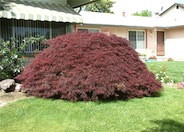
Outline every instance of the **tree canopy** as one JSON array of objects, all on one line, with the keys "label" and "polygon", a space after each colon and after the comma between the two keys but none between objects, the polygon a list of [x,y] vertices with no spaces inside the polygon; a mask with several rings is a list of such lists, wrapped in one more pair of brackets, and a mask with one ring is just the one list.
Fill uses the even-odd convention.
[{"label": "tree canopy", "polygon": [[87,11],[98,12],[109,13],[113,13],[111,10],[111,9],[113,6],[113,5],[115,2],[111,0],[101,0],[99,1],[94,3],[84,6],[84,10]]},{"label": "tree canopy", "polygon": [[9,2],[7,2],[0,0],[0,11],[5,10],[9,10],[10,8]]},{"label": "tree canopy", "polygon": [[148,10],[143,10],[140,12],[136,11],[138,12],[133,13],[133,16],[140,16],[151,17],[152,16],[152,12]]}]

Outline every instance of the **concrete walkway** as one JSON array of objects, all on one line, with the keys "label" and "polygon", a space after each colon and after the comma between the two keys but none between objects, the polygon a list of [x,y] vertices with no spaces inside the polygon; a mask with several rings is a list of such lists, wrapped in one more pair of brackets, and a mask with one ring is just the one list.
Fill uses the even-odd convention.
[{"label": "concrete walkway", "polygon": [[1,107],[7,104],[14,102],[18,100],[23,99],[27,97],[24,93],[18,92],[13,92],[7,93],[0,91],[0,107]]}]

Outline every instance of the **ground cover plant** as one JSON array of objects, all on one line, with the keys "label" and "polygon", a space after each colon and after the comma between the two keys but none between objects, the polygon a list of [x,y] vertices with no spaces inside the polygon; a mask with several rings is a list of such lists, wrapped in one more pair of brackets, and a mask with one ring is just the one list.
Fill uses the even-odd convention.
[{"label": "ground cover plant", "polygon": [[45,42],[51,45],[41,53],[37,55],[34,61],[24,69],[23,73],[16,78],[22,82],[24,88],[26,88],[29,95],[33,95],[38,97],[51,98],[58,98],[65,99],[73,101],[82,100],[95,100],[118,99],[128,99],[137,97],[139,98],[145,96],[154,96],[161,91],[161,83],[155,79],[155,77],[152,73],[147,70],[146,66],[143,62],[139,60],[138,53],[132,49],[129,42],[125,39],[118,37],[114,35],[109,36],[105,34],[101,33],[77,32],[58,37]]},{"label": "ground cover plant", "polygon": [[184,129],[184,90],[180,90],[175,88],[166,88],[160,97],[147,97],[139,99],[135,98],[127,101],[115,101],[105,102],[101,101],[93,102],[95,101],[83,102],[75,102],[75,103],[67,101],[59,100],[32,98],[17,101],[17,102],[10,104],[0,108],[0,131],[3,132],[34,132],[32,131],[41,132],[49,131],[54,132],[95,132],[137,132],[182,132]]}]

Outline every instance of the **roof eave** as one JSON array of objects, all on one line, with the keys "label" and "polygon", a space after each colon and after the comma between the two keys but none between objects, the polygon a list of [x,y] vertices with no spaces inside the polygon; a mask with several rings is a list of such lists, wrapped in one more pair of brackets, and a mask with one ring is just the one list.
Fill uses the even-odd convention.
[{"label": "roof eave", "polygon": [[178,3],[175,3],[173,4],[169,7],[160,13],[159,16],[161,16],[162,15],[170,9]]}]

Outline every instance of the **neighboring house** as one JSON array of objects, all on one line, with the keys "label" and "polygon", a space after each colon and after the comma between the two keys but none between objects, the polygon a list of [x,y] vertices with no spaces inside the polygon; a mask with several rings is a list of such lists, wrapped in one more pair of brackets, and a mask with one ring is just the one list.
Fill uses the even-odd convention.
[{"label": "neighboring house", "polygon": [[[4,0],[4,2],[1,1],[1,7],[3,3],[4,5],[5,3],[6,8],[0,8],[0,40],[8,40],[12,37],[14,37],[17,41],[18,39],[19,44],[27,37],[34,37],[38,35],[43,36],[45,36],[47,39],[55,37],[59,35],[65,34],[73,31],[76,24],[78,23],[82,23],[83,21],[82,17],[76,12],[73,8],[79,7],[89,3],[97,1],[98,0],[42,0]],[[32,52],[36,49],[35,48],[33,44],[29,44],[26,50],[27,53]]]},{"label": "neighboring house", "polygon": [[[181,3],[173,3],[172,5],[165,9],[160,13],[160,17],[165,20],[165,27],[166,25],[165,34],[164,46],[166,53],[165,51],[165,55],[169,57],[169,56],[175,58],[182,58],[183,61],[184,59],[184,24],[184,3],[181,2]],[[178,0],[178,2],[179,2],[182,0]]]},{"label": "neighboring house", "polygon": [[113,14],[100,13],[90,12],[81,12],[83,19],[83,24],[78,24],[75,30],[87,30],[90,32],[103,32],[109,34],[115,34],[120,37],[128,39],[131,43],[133,48],[137,51],[142,54],[146,54],[148,59],[151,56],[156,56],[158,60],[167,60],[168,58],[172,58],[175,60],[184,60],[184,8],[183,4],[177,4],[175,3],[168,8],[161,12],[159,16],[149,17],[132,16],[128,16],[124,13],[120,16]]}]

